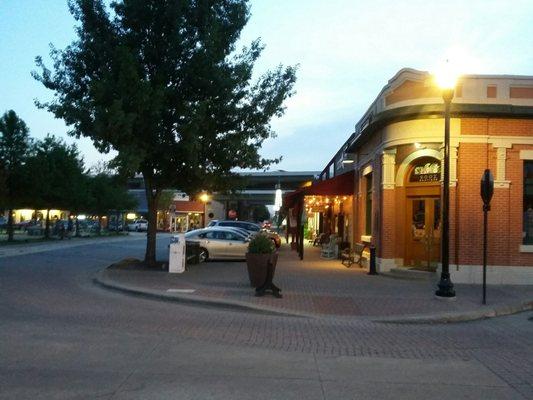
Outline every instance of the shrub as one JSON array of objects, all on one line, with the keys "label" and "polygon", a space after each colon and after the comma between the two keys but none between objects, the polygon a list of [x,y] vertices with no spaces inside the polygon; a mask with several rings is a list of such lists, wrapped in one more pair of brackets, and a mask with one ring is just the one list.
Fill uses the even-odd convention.
[{"label": "shrub", "polygon": [[275,247],[273,242],[267,235],[263,234],[258,234],[252,238],[248,246],[248,252],[255,254],[270,254],[274,251]]}]

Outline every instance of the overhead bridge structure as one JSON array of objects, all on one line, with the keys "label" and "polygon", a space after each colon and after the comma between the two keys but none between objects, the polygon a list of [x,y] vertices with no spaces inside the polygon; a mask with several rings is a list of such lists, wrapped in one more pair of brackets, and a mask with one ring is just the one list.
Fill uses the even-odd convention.
[{"label": "overhead bridge structure", "polygon": [[283,194],[294,191],[303,185],[314,180],[320,173],[320,171],[289,171],[280,170],[276,171],[256,172],[244,172],[240,173],[245,179],[243,189],[233,193],[217,193],[213,195],[213,200],[222,204],[224,209],[225,217],[227,217],[230,210],[236,211],[238,218],[244,220],[249,219],[253,219],[251,214],[256,206],[269,206],[274,204],[275,192],[278,187],[281,189]]}]

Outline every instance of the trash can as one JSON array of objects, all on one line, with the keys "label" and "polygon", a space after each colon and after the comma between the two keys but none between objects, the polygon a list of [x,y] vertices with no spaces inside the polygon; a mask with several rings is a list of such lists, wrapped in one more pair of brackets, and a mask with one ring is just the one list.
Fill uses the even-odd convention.
[{"label": "trash can", "polygon": [[186,256],[187,264],[199,264],[200,262],[200,244],[197,242],[193,242],[187,241],[186,244]]},{"label": "trash can", "polygon": [[177,235],[171,238],[171,242],[169,246],[169,273],[182,273],[185,271],[186,257],[186,247],[185,238],[183,234]]}]

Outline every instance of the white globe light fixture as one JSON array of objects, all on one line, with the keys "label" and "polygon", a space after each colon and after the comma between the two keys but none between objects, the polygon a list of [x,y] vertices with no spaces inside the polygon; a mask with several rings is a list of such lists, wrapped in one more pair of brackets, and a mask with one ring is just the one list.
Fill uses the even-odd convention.
[{"label": "white globe light fixture", "polygon": [[275,197],[274,208],[273,208],[275,212],[279,212],[281,208],[282,204],[282,192],[278,183],[276,186]]}]

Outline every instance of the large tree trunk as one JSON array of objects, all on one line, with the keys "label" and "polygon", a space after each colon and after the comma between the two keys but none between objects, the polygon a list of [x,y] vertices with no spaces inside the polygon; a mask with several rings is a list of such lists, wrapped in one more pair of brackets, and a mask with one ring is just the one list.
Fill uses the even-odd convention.
[{"label": "large tree trunk", "polygon": [[118,236],[119,232],[119,215],[120,215],[119,211],[116,211],[115,216],[115,232]]},{"label": "large tree trunk", "polygon": [[50,235],[50,219],[49,212],[50,214],[50,209],[47,209],[46,214],[45,226],[45,230],[44,235],[45,239],[49,239]]},{"label": "large tree trunk", "polygon": [[14,225],[13,213],[13,209],[9,209],[8,212],[9,212],[7,224],[7,233],[8,239],[7,237],[8,242],[10,242],[14,241],[14,230],[13,223]]},{"label": "large tree trunk", "polygon": [[147,266],[154,267],[156,266],[156,244],[157,222],[157,208],[161,190],[153,188],[153,183],[150,177],[144,175],[145,183],[145,189],[148,206],[148,215],[147,242],[144,262]]}]

